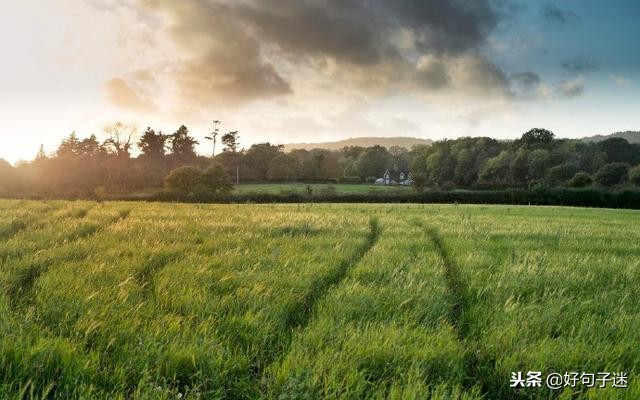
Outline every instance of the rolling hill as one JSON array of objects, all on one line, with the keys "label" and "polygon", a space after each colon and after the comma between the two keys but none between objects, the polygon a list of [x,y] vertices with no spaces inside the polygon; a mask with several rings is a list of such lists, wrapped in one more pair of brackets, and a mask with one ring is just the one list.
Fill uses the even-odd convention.
[{"label": "rolling hill", "polygon": [[409,149],[414,145],[431,145],[432,141],[428,139],[409,137],[357,137],[331,142],[309,143],[298,143],[284,144],[285,151],[289,151],[295,149],[303,149],[308,150],[318,148],[333,150],[337,150],[349,146],[353,146],[370,147],[375,145],[379,145],[388,148],[394,146],[399,146]]},{"label": "rolling hill", "polygon": [[609,135],[597,135],[581,139],[588,142],[599,142],[611,138],[618,137],[626,139],[630,143],[640,143],[640,131],[625,131],[621,132],[617,132]]}]

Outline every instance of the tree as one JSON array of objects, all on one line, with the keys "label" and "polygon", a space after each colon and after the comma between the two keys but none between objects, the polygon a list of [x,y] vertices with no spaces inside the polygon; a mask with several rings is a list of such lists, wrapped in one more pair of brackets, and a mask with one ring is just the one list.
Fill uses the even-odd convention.
[{"label": "tree", "polygon": [[605,165],[599,170],[595,173],[595,181],[600,184],[604,186],[614,186],[623,183],[627,180],[630,168],[629,164],[623,163],[610,163]]},{"label": "tree", "polygon": [[520,148],[516,153],[511,161],[510,166],[510,172],[512,185],[515,187],[527,187],[529,182],[529,152],[524,148]]},{"label": "tree", "polygon": [[476,171],[474,167],[474,161],[473,154],[467,148],[461,148],[455,155],[456,162],[454,172],[454,183],[459,187],[470,187],[475,179]]},{"label": "tree", "polygon": [[318,171],[318,178],[324,180],[337,180],[343,176],[343,169],[338,156],[336,153],[327,151],[326,150],[322,153],[322,157],[319,158],[317,163]]},{"label": "tree", "polygon": [[272,160],[283,152],[283,145],[272,145],[269,143],[254,144],[246,151],[245,158],[246,164],[256,172],[260,180],[266,180],[267,176]]},{"label": "tree", "polygon": [[405,172],[409,170],[410,159],[409,158],[409,153],[406,148],[399,146],[391,146],[388,150],[390,157],[390,161],[392,170],[396,172]]},{"label": "tree", "polygon": [[217,138],[219,134],[219,130],[218,125],[222,122],[219,120],[215,120],[211,122],[213,122],[214,128],[211,134],[211,136],[205,136],[205,139],[211,141],[213,145],[212,152],[212,158],[215,158],[216,146],[217,142]]},{"label": "tree", "polygon": [[0,159],[0,195],[7,196],[14,194],[19,184],[18,174],[17,173],[16,168],[3,159]]},{"label": "tree", "polygon": [[486,160],[479,173],[479,184],[494,188],[499,187],[505,187],[509,185],[510,177],[510,165],[512,156],[508,151],[504,150],[498,155]]},{"label": "tree", "polygon": [[640,165],[638,165],[629,171],[629,181],[634,184],[640,186]]},{"label": "tree", "polygon": [[528,173],[531,183],[539,182],[543,180],[549,167],[551,160],[551,158],[548,150],[542,149],[537,149],[530,152],[528,157],[529,161],[529,169]]},{"label": "tree", "polygon": [[608,163],[626,163],[632,165],[640,164],[640,148],[629,143],[626,139],[614,137],[615,138],[610,138],[598,143],[598,147],[605,153],[606,161]]},{"label": "tree", "polygon": [[582,172],[577,172],[571,179],[568,183],[568,186],[578,188],[586,187],[592,183],[592,179],[590,175],[588,173]]},{"label": "tree", "polygon": [[56,152],[56,157],[72,157],[77,155],[78,149],[79,140],[75,132],[72,132],[67,138],[63,139]]},{"label": "tree", "polygon": [[413,188],[416,192],[421,193],[424,189],[426,185],[426,179],[423,173],[417,173],[413,175]]},{"label": "tree", "polygon": [[86,138],[80,141],[77,145],[77,155],[82,157],[89,158],[94,157],[98,155],[104,151],[103,147],[99,143],[96,136],[92,134],[89,138]]},{"label": "tree", "polygon": [[602,167],[606,162],[606,154],[600,150],[596,143],[589,143],[578,140],[572,140],[562,144],[567,150],[567,161],[571,162],[577,165],[579,169],[588,172],[589,174],[593,173]]},{"label": "tree", "polygon": [[156,133],[154,130],[148,127],[138,142],[138,148],[140,149],[142,158],[155,159],[161,159],[165,156],[166,146],[169,137],[161,132]]},{"label": "tree", "polygon": [[36,155],[35,160],[35,161],[39,161],[44,160],[48,158],[45,152],[43,143],[41,144]]},{"label": "tree", "polygon": [[192,162],[198,157],[195,151],[195,147],[198,143],[193,137],[189,136],[189,132],[187,126],[181,125],[176,132],[173,133],[170,137],[170,142],[171,152],[174,158],[176,158],[179,162],[186,163]]},{"label": "tree", "polygon": [[390,156],[388,152],[384,147],[376,145],[368,148],[358,157],[356,164],[356,170],[361,179],[365,179],[369,177],[381,177],[389,166]]},{"label": "tree", "polygon": [[105,127],[103,130],[107,137],[104,143],[107,150],[116,155],[128,158],[137,134],[137,129],[134,125],[126,124],[119,122],[115,122]]},{"label": "tree", "polygon": [[235,153],[228,151],[223,151],[215,156],[214,161],[222,165],[227,173],[231,177],[235,177],[239,167],[242,171],[242,180],[252,180],[257,179],[256,174],[251,170],[246,165],[244,161],[245,155],[240,152]]},{"label": "tree", "polygon": [[547,175],[547,179],[549,183],[556,186],[560,186],[565,184],[578,172],[577,168],[574,164],[570,163],[564,163],[553,167],[548,170]]},{"label": "tree", "polygon": [[357,159],[360,154],[365,151],[365,148],[360,146],[344,146],[340,151],[345,158]]},{"label": "tree", "polygon": [[227,133],[223,135],[221,139],[222,143],[226,148],[222,151],[236,153],[239,143],[239,131],[233,131]]},{"label": "tree", "polygon": [[267,174],[267,179],[273,181],[293,181],[299,178],[301,171],[301,166],[297,158],[293,155],[281,153],[271,160]]},{"label": "tree", "polygon": [[541,128],[534,128],[523,134],[521,138],[514,143],[518,146],[524,146],[531,149],[536,148],[543,148],[548,146],[553,143],[555,137],[554,133],[548,130]]}]

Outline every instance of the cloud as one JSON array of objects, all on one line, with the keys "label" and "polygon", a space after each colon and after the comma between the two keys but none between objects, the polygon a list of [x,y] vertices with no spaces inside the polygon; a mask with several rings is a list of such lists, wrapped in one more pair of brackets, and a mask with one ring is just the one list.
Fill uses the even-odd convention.
[{"label": "cloud", "polygon": [[500,10],[506,2],[487,0],[405,0],[390,2],[379,0],[272,0],[268,2],[261,0],[138,0],[144,9],[165,17],[168,38],[175,44],[177,50],[167,78],[177,86],[182,103],[193,106],[232,106],[262,99],[272,99],[294,94],[305,87],[316,86],[325,88],[333,86],[335,91],[355,90],[364,93],[370,92],[455,90],[457,94],[475,96],[490,93],[503,94],[509,92],[510,78],[501,68],[483,55],[483,47],[503,16]]},{"label": "cloud", "polygon": [[171,71],[171,76],[179,86],[183,99],[188,102],[200,104],[237,104],[253,98],[269,97],[290,93],[289,85],[276,69],[274,65],[263,57],[260,43],[234,15],[234,11],[229,4],[212,1],[185,0],[180,2],[157,0],[145,0],[142,4],[152,10],[168,13],[171,20],[169,35],[181,52],[176,55],[178,59]]},{"label": "cloud", "polygon": [[572,98],[577,97],[583,94],[584,90],[584,81],[583,77],[579,76],[573,79],[563,81],[556,85],[556,93],[561,96],[567,98]]},{"label": "cloud", "polygon": [[132,88],[128,82],[120,78],[116,78],[106,82],[107,97],[111,103],[119,107],[133,110],[141,112],[149,112],[155,110],[156,108],[155,104],[147,97],[139,94]]},{"label": "cloud", "polygon": [[541,82],[539,75],[531,71],[525,71],[521,72],[511,73],[511,78],[517,87],[524,92],[529,92],[539,86]]},{"label": "cloud", "polygon": [[470,94],[483,95],[487,94],[502,95],[506,96],[510,94],[510,82],[508,77],[504,71],[497,65],[483,57],[475,55],[467,55],[454,60],[453,63],[451,75],[458,92],[464,91]]},{"label": "cloud", "polygon": [[542,14],[545,19],[550,22],[560,24],[567,24],[575,22],[581,21],[580,17],[572,11],[568,9],[562,9],[555,5],[551,3],[546,3],[542,9]]},{"label": "cloud", "polygon": [[597,63],[594,59],[584,56],[580,56],[582,57],[577,57],[562,63],[561,66],[566,70],[573,73],[585,73],[592,72],[598,69]]},{"label": "cloud", "polygon": [[632,85],[632,81],[628,78],[621,76],[613,74],[611,74],[608,78],[618,85],[624,87],[628,87]]},{"label": "cloud", "polygon": [[426,88],[435,89],[441,89],[447,87],[451,84],[451,78],[448,72],[448,69],[443,60],[425,56],[419,60],[417,67],[416,76],[419,83]]}]

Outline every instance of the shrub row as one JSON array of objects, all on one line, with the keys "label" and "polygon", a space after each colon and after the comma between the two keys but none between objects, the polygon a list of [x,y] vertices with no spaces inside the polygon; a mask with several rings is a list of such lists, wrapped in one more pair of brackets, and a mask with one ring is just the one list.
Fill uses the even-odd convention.
[{"label": "shrub row", "polygon": [[542,188],[544,189],[524,190],[468,191],[457,190],[451,191],[430,191],[419,193],[396,194],[392,193],[365,193],[361,194],[349,193],[319,193],[311,196],[299,193],[285,193],[281,194],[265,193],[254,193],[219,195],[195,195],[183,196],[176,194],[160,192],[145,198],[124,198],[120,200],[138,200],[174,202],[223,203],[424,203],[495,204],[572,206],[587,207],[640,209],[640,190],[627,189],[615,190],[594,189]]}]

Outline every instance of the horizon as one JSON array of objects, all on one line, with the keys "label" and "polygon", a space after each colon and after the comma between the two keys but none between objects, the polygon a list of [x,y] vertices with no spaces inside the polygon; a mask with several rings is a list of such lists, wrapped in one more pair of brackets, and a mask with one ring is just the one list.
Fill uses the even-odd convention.
[{"label": "horizon", "polygon": [[[268,143],[274,145],[281,145],[285,147],[285,152],[295,150],[293,147],[287,150],[286,148],[297,145],[304,146],[331,144],[346,141],[362,139],[397,139],[424,140],[434,142],[444,140],[451,140],[466,137],[489,137],[491,136],[481,135],[472,136],[462,135],[455,138],[451,138],[445,137],[437,140],[426,138],[407,136],[363,136],[340,138],[333,140],[321,142],[296,142],[286,143],[264,142],[256,142],[246,146],[240,145],[241,150],[247,150],[251,145],[262,143]],[[636,131],[627,130],[625,131],[612,132],[609,134],[598,134],[575,138],[569,138],[556,135],[555,139],[582,139],[594,137],[605,136],[627,132],[640,132]],[[33,157],[29,159],[19,159],[14,161],[4,157],[0,153],[0,160],[4,160],[15,166],[22,162],[30,162],[35,160],[38,149],[34,153]],[[210,156],[204,148],[211,142],[205,142],[205,146],[201,146],[204,142],[200,141],[198,147],[198,155],[203,156]],[[521,134],[510,138],[496,138],[497,140],[506,141],[514,141],[521,137]],[[139,153],[136,142],[131,152],[132,156],[137,157]],[[45,153],[48,157],[54,155],[55,149],[49,150],[45,148]],[[79,139],[87,138],[93,134],[79,135],[77,132],[73,131]],[[224,151],[218,147],[215,154],[218,155]],[[64,140],[71,134],[61,137],[60,141]],[[189,135],[199,139],[193,135],[191,130]]]},{"label": "horizon", "polygon": [[198,153],[208,154],[209,144],[202,139],[212,131],[212,119],[222,120],[221,132],[239,130],[243,148],[262,141],[276,144],[329,142],[361,137],[411,137],[434,140],[484,136],[511,141],[535,126],[551,130],[560,138],[579,138],[640,129],[640,117],[636,111],[640,103],[640,45],[633,40],[640,32],[634,17],[640,14],[640,3],[620,0],[606,4],[598,1],[478,1],[469,4],[443,0],[386,2],[373,1],[325,2],[279,0],[277,11],[258,1],[196,0],[177,2],[157,0],[71,0],[62,4],[42,4],[36,0],[12,1],[0,18],[0,41],[7,61],[0,76],[0,113],[8,143],[3,144],[0,156],[11,163],[33,159],[41,143],[49,154],[74,130],[80,138],[97,134],[112,121],[137,122],[140,134],[147,126],[171,134],[183,123],[200,143]]}]

